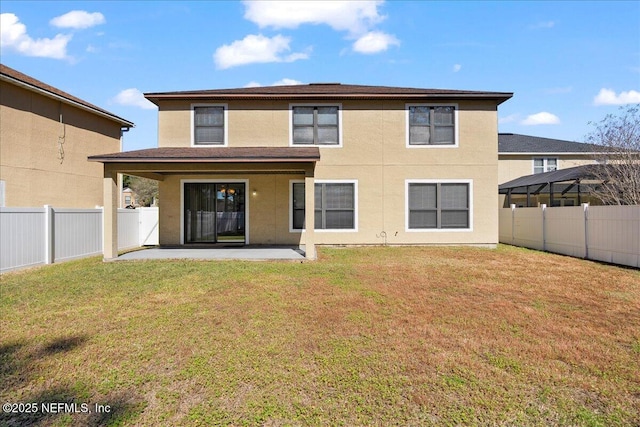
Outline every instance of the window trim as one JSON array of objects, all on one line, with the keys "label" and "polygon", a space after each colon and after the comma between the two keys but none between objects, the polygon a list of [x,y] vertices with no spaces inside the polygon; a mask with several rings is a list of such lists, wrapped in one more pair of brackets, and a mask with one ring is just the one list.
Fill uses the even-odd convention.
[{"label": "window trim", "polygon": [[[190,147],[228,147],[228,104],[224,103],[194,103],[190,105],[190,124],[191,128],[190,141]],[[198,107],[223,107],[224,139],[222,144],[217,144],[209,143],[211,144],[195,143],[195,109]]]},{"label": "window trim", "polygon": [[[416,148],[420,149],[459,148],[459,103],[405,103],[405,144],[407,148],[416,149]],[[454,107],[454,144],[410,144],[410,107]]]},{"label": "window trim", "polygon": [[[559,170],[559,158],[557,157],[545,157],[535,156],[537,157],[532,157],[532,174],[536,174],[549,172],[548,167],[548,161],[551,160],[555,160],[556,164],[556,169],[554,170]],[[543,160],[543,171],[541,172],[535,172],[536,167],[535,165],[535,161],[537,160],[539,159]]]},{"label": "window trim", "polygon": [[[331,232],[344,232],[349,233],[358,232],[358,179],[336,180],[316,179],[318,180],[314,180],[314,184],[353,184],[354,188],[354,228],[350,229],[322,229],[314,228],[314,232],[318,233]],[[301,233],[306,231],[306,228],[300,229],[293,229],[293,184],[305,184],[305,180],[289,180],[289,233]]]},{"label": "window trim", "polygon": [[[332,148],[343,148],[343,138],[342,125],[343,121],[342,108],[342,103],[289,103],[289,147],[309,147]],[[338,107],[338,144],[296,144],[293,140],[293,107]]]},{"label": "window trim", "polygon": [[[438,233],[455,232],[473,232],[473,206],[473,179],[405,179],[405,232],[412,233],[419,232],[425,232],[430,233],[434,232]],[[467,184],[469,193],[469,228],[422,228],[418,229],[409,227],[409,188],[410,184]]]}]

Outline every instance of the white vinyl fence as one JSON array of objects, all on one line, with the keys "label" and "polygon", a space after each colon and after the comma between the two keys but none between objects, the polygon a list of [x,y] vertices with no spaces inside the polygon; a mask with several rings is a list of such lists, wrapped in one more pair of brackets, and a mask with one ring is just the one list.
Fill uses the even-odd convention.
[{"label": "white vinyl fence", "polygon": [[[102,254],[103,209],[65,209],[46,206],[42,208],[0,208],[0,273],[15,269],[44,264],[48,264],[95,255]],[[120,250],[158,244],[158,207],[153,208],[118,209],[118,246]]]},{"label": "white vinyl fence", "polygon": [[577,257],[634,267],[640,267],[640,206],[590,206],[585,204],[577,207],[556,207],[550,208],[545,206],[530,208],[508,208],[500,209],[499,226],[499,242]]}]

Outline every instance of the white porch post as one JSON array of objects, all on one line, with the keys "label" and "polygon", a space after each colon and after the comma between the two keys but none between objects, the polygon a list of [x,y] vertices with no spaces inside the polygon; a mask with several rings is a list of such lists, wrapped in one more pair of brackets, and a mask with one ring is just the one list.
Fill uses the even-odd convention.
[{"label": "white porch post", "polygon": [[307,170],[305,176],[305,253],[307,261],[316,259],[315,240],[315,232],[314,228],[315,220],[315,188],[314,169],[313,166]]},{"label": "white porch post", "polygon": [[104,164],[104,171],[103,186],[104,196],[103,219],[103,256],[104,260],[109,260],[117,258],[118,254],[118,241],[117,218],[118,196],[118,178],[110,164]]}]

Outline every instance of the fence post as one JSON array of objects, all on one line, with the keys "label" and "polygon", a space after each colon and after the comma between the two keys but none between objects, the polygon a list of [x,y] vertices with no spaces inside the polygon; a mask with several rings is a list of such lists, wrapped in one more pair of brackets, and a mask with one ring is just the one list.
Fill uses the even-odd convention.
[{"label": "fence post", "polygon": [[546,211],[547,205],[545,204],[541,204],[540,206],[542,209],[542,229],[543,251],[547,251],[546,246],[546,217]]},{"label": "fence post", "polygon": [[584,216],[584,232],[585,252],[585,259],[589,259],[589,255],[588,226],[588,221],[589,203],[582,203],[584,213],[583,218]]},{"label": "fence post", "polygon": [[515,214],[516,204],[510,204],[511,212],[511,233],[510,244],[514,246],[515,226]]},{"label": "fence post", "polygon": [[45,264],[50,264],[54,263],[55,257],[54,251],[55,245],[54,215],[52,206],[48,205],[44,205],[45,231]]}]

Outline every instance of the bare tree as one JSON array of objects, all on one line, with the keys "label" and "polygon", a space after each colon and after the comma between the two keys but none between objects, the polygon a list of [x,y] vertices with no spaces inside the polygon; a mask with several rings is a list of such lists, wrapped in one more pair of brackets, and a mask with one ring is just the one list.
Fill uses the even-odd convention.
[{"label": "bare tree", "polygon": [[621,107],[619,115],[609,114],[601,121],[593,124],[595,129],[586,136],[586,142],[601,146],[601,150],[594,152],[594,157],[601,166],[592,169],[596,179],[602,181],[602,185],[591,188],[592,195],[600,199],[604,204],[623,205],[640,205],[640,104]]},{"label": "bare tree", "polygon": [[140,177],[132,176],[130,180],[130,184],[129,186],[133,191],[136,194],[138,203],[142,206],[149,206],[153,203],[154,199],[158,197],[158,182],[150,179]]}]

